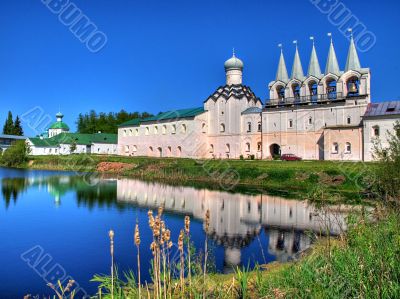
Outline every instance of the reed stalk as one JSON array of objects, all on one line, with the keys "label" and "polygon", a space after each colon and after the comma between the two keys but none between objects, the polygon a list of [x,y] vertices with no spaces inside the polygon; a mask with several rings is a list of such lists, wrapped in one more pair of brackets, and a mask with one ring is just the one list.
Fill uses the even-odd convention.
[{"label": "reed stalk", "polygon": [[140,242],[141,244],[139,228],[138,224],[136,224],[134,236],[134,241],[137,248],[137,258],[138,276],[138,295],[139,299],[141,298],[141,282],[140,263]]},{"label": "reed stalk", "polygon": [[207,267],[208,249],[208,237],[210,221],[210,212],[211,211],[207,210],[205,216],[205,247],[204,256],[203,275],[203,299],[205,299],[206,295],[206,277]]},{"label": "reed stalk", "polygon": [[184,253],[183,255],[184,249],[184,231],[182,230],[181,229],[180,234],[178,240],[178,247],[180,254],[180,281],[181,287],[182,299],[184,296]]},{"label": "reed stalk", "polygon": [[187,239],[187,244],[188,262],[188,273],[189,287],[191,290],[191,261],[190,242],[190,218],[189,216],[185,216],[185,221],[184,219],[185,227],[185,231]]},{"label": "reed stalk", "polygon": [[114,231],[112,230],[109,231],[110,245],[111,263],[111,298],[113,299],[114,297]]}]

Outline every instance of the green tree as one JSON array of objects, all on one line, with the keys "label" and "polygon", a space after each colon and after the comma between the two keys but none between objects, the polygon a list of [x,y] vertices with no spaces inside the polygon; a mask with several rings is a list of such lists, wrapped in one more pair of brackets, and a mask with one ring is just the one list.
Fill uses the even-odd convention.
[{"label": "green tree", "polygon": [[14,124],[13,117],[11,111],[9,111],[8,114],[6,121],[3,128],[3,134],[10,135],[12,135],[14,132]]},{"label": "green tree", "polygon": [[386,200],[400,204],[400,164],[400,122],[396,121],[393,132],[387,132],[388,147],[383,147],[379,139],[375,141],[374,148],[374,157],[378,162],[374,169],[375,171],[375,186],[378,192],[383,195]]},{"label": "green tree", "polygon": [[24,135],[23,130],[19,116],[17,116],[14,123],[13,128],[13,135],[22,136]]},{"label": "green tree", "polygon": [[76,142],[72,142],[70,145],[70,152],[71,154],[75,152],[77,148],[77,146]]},{"label": "green tree", "polygon": [[28,159],[28,155],[30,151],[29,147],[28,146],[24,140],[19,140],[15,142],[2,154],[0,161],[1,165],[9,167],[14,167],[19,166],[25,163]]}]

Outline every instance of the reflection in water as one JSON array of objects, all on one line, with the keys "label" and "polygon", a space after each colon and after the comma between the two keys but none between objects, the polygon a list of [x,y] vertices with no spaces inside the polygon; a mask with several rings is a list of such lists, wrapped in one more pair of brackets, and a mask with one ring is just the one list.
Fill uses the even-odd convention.
[{"label": "reflection in water", "polygon": [[322,211],[303,201],[290,200],[275,196],[262,194],[254,195],[232,193],[187,187],[179,187],[156,183],[150,183],[132,179],[102,180],[97,184],[89,185],[82,178],[75,176],[63,175],[59,176],[39,176],[20,178],[2,178],[2,194],[7,208],[12,200],[16,203],[20,194],[29,188],[34,187],[47,190],[54,198],[54,202],[57,206],[62,204],[62,197],[68,192],[75,192],[78,206],[83,206],[89,209],[97,207],[112,207],[122,210],[137,207],[148,209],[164,206],[165,211],[174,214],[189,215],[203,223],[206,211],[210,209],[210,222],[209,237],[218,245],[224,247],[224,262],[226,271],[242,263],[242,249],[247,247],[260,235],[263,230],[269,239],[268,246],[268,254],[272,255],[279,261],[287,261],[295,258],[297,254],[310,247],[313,239],[313,234],[324,234],[329,231],[331,235],[339,235],[345,227],[345,213],[337,207]]},{"label": "reflection in water", "polygon": [[163,205],[165,210],[174,213],[189,215],[204,222],[205,212],[210,209],[210,236],[218,245],[222,245],[225,250],[225,264],[230,267],[241,264],[241,249],[249,245],[260,233],[263,228],[269,237],[268,253],[276,256],[277,261],[287,261],[294,258],[296,254],[308,248],[312,242],[312,234],[307,232],[325,233],[329,231],[331,235],[339,235],[345,227],[345,214],[338,208],[321,211],[303,201],[289,200],[279,197],[262,194],[258,195],[235,194],[188,187],[178,187],[165,185],[157,183],[148,183],[136,180],[126,179],[119,179],[117,183],[117,195],[118,201],[129,203],[146,208],[156,208]]}]

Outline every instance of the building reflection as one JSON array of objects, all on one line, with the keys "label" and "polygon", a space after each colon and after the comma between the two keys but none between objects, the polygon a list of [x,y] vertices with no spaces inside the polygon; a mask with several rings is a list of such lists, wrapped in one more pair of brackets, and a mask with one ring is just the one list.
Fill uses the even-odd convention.
[{"label": "building reflection", "polygon": [[265,194],[255,195],[239,194],[188,187],[179,187],[128,179],[118,179],[117,184],[117,201],[131,204],[148,209],[163,206],[166,211],[176,214],[188,215],[204,222],[205,212],[210,209],[210,220],[209,237],[225,248],[225,263],[228,268],[241,264],[241,249],[247,246],[264,230],[269,238],[268,253],[275,256],[278,261],[287,261],[295,258],[297,254],[309,248],[315,235],[325,234],[338,235],[346,228],[345,220],[347,208],[337,206],[322,210],[315,207],[303,201],[291,200]]}]

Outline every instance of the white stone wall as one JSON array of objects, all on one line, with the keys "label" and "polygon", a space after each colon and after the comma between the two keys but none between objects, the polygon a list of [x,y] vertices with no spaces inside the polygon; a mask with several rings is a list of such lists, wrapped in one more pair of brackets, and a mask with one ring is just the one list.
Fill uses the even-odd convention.
[{"label": "white stone wall", "polygon": [[[378,119],[373,117],[364,119],[363,137],[364,141],[364,161],[373,161],[374,159],[373,155],[374,145],[374,141],[377,140],[381,143],[382,147],[384,148],[388,147],[388,132],[394,133],[394,126],[396,121],[400,121],[400,114],[395,116],[383,116]],[[379,136],[375,136],[375,132],[374,128],[379,128]]]},{"label": "white stone wall", "polygon": [[197,116],[193,119],[183,119],[168,121],[163,121],[151,123],[145,123],[135,127],[123,127],[118,129],[118,154],[126,156],[141,156],[164,157],[188,157],[197,158],[206,157],[208,148],[207,139],[208,124],[207,123],[206,113]]}]

